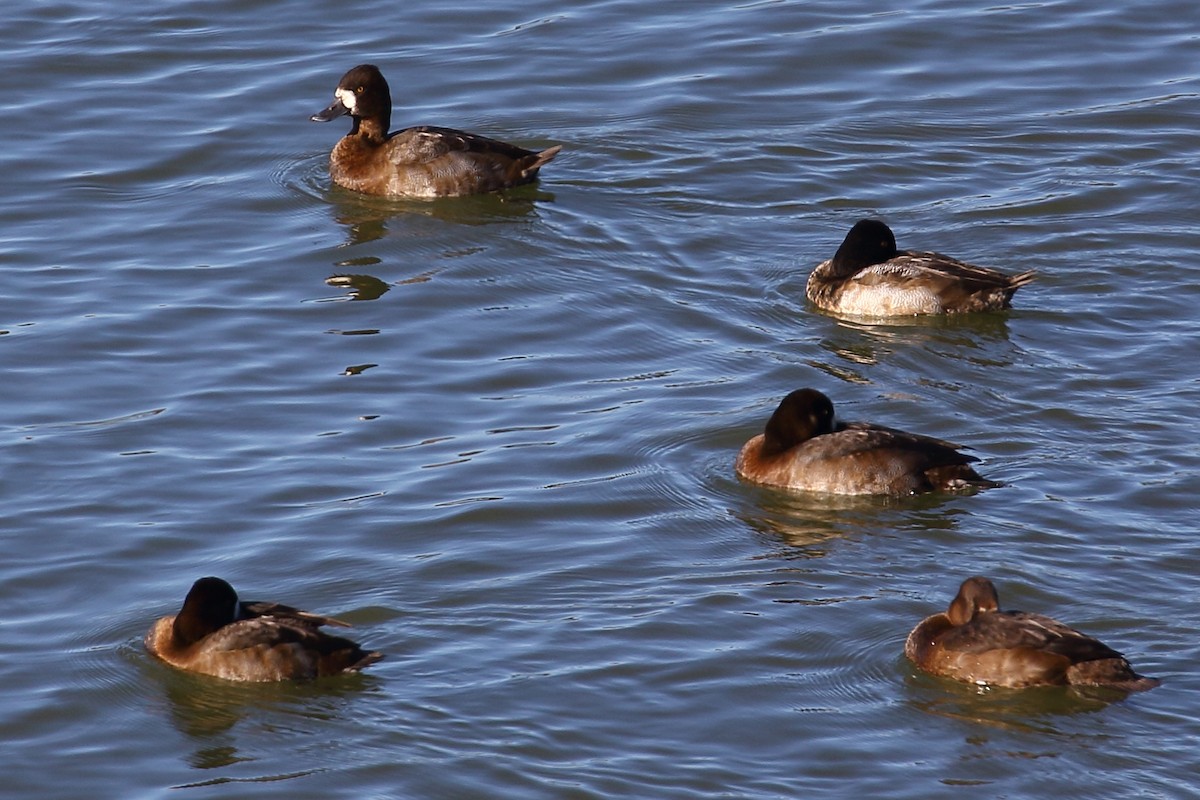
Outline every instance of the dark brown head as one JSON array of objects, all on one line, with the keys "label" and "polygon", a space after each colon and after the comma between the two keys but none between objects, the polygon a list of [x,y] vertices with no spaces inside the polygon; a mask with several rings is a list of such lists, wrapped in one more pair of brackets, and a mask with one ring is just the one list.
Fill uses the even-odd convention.
[{"label": "dark brown head", "polygon": [[819,391],[811,388],[804,388],[792,392],[784,398],[765,426],[763,449],[766,455],[782,452],[815,436],[831,432],[834,424],[834,407],[829,398]]},{"label": "dark brown head", "polygon": [[963,582],[956,597],[949,606],[947,616],[952,625],[958,626],[966,624],[975,618],[976,614],[982,612],[990,612],[999,610],[998,595],[993,583],[987,577],[975,576],[967,579]]},{"label": "dark brown head", "polygon": [[829,271],[835,276],[843,277],[851,275],[866,267],[885,262],[895,257],[898,253],[894,234],[886,224],[878,220],[864,219],[856,223],[848,233],[833,257]]},{"label": "dark brown head", "polygon": [[354,119],[352,133],[357,131],[361,119],[376,121],[385,133],[389,127],[392,107],[389,86],[379,69],[375,65],[365,64],[351,69],[341,79],[335,91],[335,99],[329,107],[311,117],[311,121],[326,122],[348,114]]},{"label": "dark brown head", "polygon": [[199,640],[237,619],[239,606],[238,596],[232,586],[222,579],[214,577],[204,577],[195,582],[186,597],[182,608],[175,618],[173,627],[175,640],[181,646],[187,646]]}]

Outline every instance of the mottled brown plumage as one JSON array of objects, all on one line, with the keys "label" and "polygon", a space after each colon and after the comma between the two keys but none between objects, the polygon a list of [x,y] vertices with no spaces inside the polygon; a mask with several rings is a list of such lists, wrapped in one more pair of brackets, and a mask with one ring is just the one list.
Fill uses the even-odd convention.
[{"label": "mottled brown plumage", "polygon": [[964,581],[946,613],[934,614],[919,623],[906,640],[905,655],[923,670],[960,681],[1014,688],[1042,685],[1102,685],[1130,691],[1150,689],[1160,681],[1138,675],[1121,654],[1101,642],[1048,617],[1033,613],[1000,610],[996,589],[988,578],[976,576]]},{"label": "mottled brown plumage", "polygon": [[240,601],[234,589],[223,579],[208,577],[195,581],[179,613],[156,621],[145,636],[145,646],[149,652],[174,667],[230,680],[259,682],[318,677],[358,671],[383,657],[381,653],[365,651],[354,641],[324,633],[319,627],[328,625],[348,627],[347,623],[275,603]]},{"label": "mottled brown plumage", "polygon": [[936,253],[928,252],[898,251],[893,233],[884,223],[876,220],[860,220],[849,232],[833,258],[816,266],[808,278],[806,293],[811,302],[824,311],[851,316],[900,316],[994,311],[1010,308],[1014,292],[1036,278],[1033,271],[1010,275],[988,268],[976,266]]},{"label": "mottled brown plumage", "polygon": [[335,184],[366,194],[427,198],[483,193],[531,182],[536,178],[541,167],[558,155],[561,145],[534,152],[501,141],[448,128],[428,126],[412,127],[389,134],[391,114],[390,88],[375,65],[360,65],[347,72],[338,84],[332,105],[310,118],[315,121],[328,121],[347,114],[352,117],[352,130],[335,145],[330,158],[330,173]]},{"label": "mottled brown plumage", "polygon": [[833,403],[822,393],[813,389],[799,389],[786,396],[768,421],[764,433],[754,437],[742,447],[734,467],[740,477],[754,482],[803,490],[840,494],[906,495],[934,491],[952,491],[998,485],[979,476],[970,465],[978,458],[959,452],[961,445],[934,438],[867,423],[835,423]]}]

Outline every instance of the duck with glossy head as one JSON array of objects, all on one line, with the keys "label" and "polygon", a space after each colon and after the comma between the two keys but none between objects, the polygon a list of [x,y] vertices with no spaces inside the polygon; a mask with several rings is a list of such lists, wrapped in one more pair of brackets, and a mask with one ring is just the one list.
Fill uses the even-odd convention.
[{"label": "duck with glossy head", "polygon": [[1121,654],[1099,641],[1046,616],[1023,611],[1000,611],[997,592],[989,578],[977,576],[965,579],[947,612],[931,615],[916,626],[905,642],[905,656],[922,670],[958,681],[1014,688],[1049,685],[1107,686],[1131,692],[1157,687],[1159,680],[1138,675]]},{"label": "duck with glossy head", "polygon": [[431,198],[485,193],[534,181],[541,167],[558,155],[561,145],[536,152],[483,136],[447,128],[428,126],[411,127],[389,134],[392,106],[389,86],[377,66],[366,64],[353,68],[342,77],[335,91],[333,104],[310,119],[323,123],[348,114],[352,119],[351,131],[334,146],[330,159],[330,173],[335,184],[364,194],[418,198]]},{"label": "duck with glossy head", "polygon": [[383,657],[381,653],[364,651],[356,642],[322,632],[320,628],[325,625],[348,627],[347,623],[275,603],[242,601],[229,583],[217,577],[206,577],[195,581],[179,613],[157,620],[145,636],[144,643],[151,654],[176,668],[235,681],[261,682],[313,678],[359,671]]},{"label": "duck with glossy head", "polygon": [[816,266],[809,275],[805,292],[811,302],[823,311],[850,316],[904,316],[996,311],[1009,308],[1015,291],[1035,279],[1033,270],[1011,275],[989,268],[976,266],[933,252],[898,251],[893,231],[881,221],[864,219],[854,225],[832,258]]},{"label": "duck with glossy head", "polygon": [[801,490],[850,495],[901,495],[992,487],[1000,485],[980,477],[970,465],[978,458],[959,452],[963,446],[947,441],[862,422],[837,423],[831,399],[815,389],[807,388],[794,391],[784,398],[767,423],[764,432],[752,438],[742,448],[734,464],[738,476],[753,482]]}]

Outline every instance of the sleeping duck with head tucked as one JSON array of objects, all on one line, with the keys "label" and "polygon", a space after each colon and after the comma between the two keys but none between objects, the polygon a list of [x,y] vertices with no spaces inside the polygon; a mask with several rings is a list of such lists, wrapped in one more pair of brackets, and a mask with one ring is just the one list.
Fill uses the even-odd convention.
[{"label": "sleeping duck with head tucked", "polygon": [[325,625],[348,627],[347,623],[279,604],[266,602],[242,601],[229,583],[217,577],[206,577],[195,581],[179,613],[157,620],[145,636],[144,643],[150,653],[170,665],[180,669],[234,681],[261,682],[314,678],[358,671],[382,658],[382,653],[365,651],[356,642],[322,632],[320,628]]},{"label": "sleeping duck with head tucked", "polygon": [[768,421],[764,431],[743,445],[734,465],[737,475],[752,482],[800,490],[848,495],[907,495],[938,491],[944,492],[999,486],[983,478],[969,465],[979,459],[960,452],[962,446],[951,442],[863,422],[837,423],[831,399],[815,389],[803,388],[786,395]]},{"label": "sleeping duck with head tucked", "polygon": [[535,181],[541,167],[553,159],[561,149],[559,145],[535,152],[487,137],[443,127],[420,126],[389,133],[392,105],[389,86],[377,66],[365,64],[352,69],[340,79],[330,106],[310,119],[323,123],[348,114],[352,120],[351,130],[335,145],[330,158],[330,171],[333,182],[347,189],[371,195],[423,198],[467,195],[490,192]]},{"label": "sleeping duck with head tucked", "polygon": [[935,614],[920,622],[907,638],[904,655],[922,670],[959,681],[1012,688],[1051,685],[1106,686],[1127,691],[1138,691],[1153,688],[1161,681],[1136,674],[1123,655],[1099,641],[1046,616],[1028,612],[1000,610],[995,585],[985,577],[977,576],[965,579],[947,612]]},{"label": "sleeping duck with head tucked", "polygon": [[995,311],[1010,308],[1014,292],[1036,278],[1033,270],[1011,275],[989,268],[976,266],[933,252],[898,251],[892,230],[880,220],[863,219],[854,225],[832,258],[816,266],[809,275],[805,292],[812,303],[825,312],[849,316],[913,316]]}]

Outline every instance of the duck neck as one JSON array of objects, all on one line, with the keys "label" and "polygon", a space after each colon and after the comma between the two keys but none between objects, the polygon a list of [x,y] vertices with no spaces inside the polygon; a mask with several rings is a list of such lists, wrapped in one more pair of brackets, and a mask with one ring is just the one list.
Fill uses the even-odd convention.
[{"label": "duck neck", "polygon": [[208,633],[191,620],[177,616],[171,626],[171,633],[174,644],[178,647],[186,647],[203,638]]},{"label": "duck neck", "polygon": [[354,136],[358,136],[375,143],[381,143],[387,139],[387,122],[381,125],[378,121],[355,117],[353,120],[353,125],[349,135]]},{"label": "duck neck", "polygon": [[839,249],[825,270],[826,275],[832,278],[842,279],[850,276],[867,267],[873,265],[871,259],[857,258],[846,255]]}]

